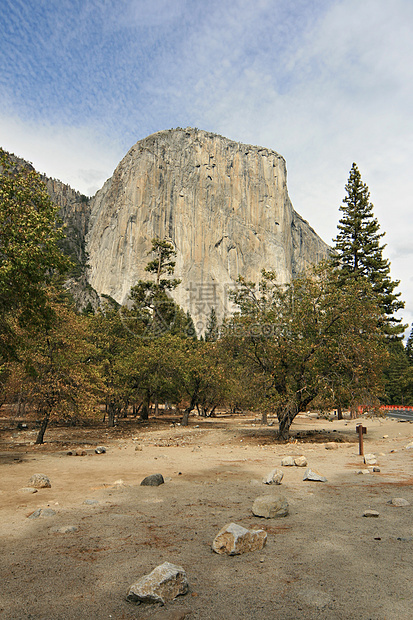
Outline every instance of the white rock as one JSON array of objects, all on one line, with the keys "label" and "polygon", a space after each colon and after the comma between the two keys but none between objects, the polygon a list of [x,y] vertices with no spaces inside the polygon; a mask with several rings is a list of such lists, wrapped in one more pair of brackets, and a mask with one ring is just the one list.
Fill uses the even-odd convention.
[{"label": "white rock", "polygon": [[276,468],[272,471],[265,477],[263,479],[264,484],[270,485],[271,484],[280,485],[284,475],[283,472],[279,471]]},{"label": "white rock", "polygon": [[288,502],[285,497],[274,495],[264,495],[255,499],[252,508],[252,513],[256,516],[267,518],[278,518],[287,516],[289,511]]},{"label": "white rock", "polygon": [[413,442],[409,443],[407,446],[406,444],[406,449],[413,449]]},{"label": "white rock", "polygon": [[240,525],[233,523],[229,523],[222,528],[215,538],[212,544],[212,549],[219,554],[236,555],[261,549],[265,546],[267,539],[267,533],[263,530],[249,530]]},{"label": "white rock", "polygon": [[368,469],[359,469],[361,470],[356,470],[356,472],[355,473],[359,475],[369,474],[372,472]]},{"label": "white rock", "polygon": [[363,513],[363,517],[379,517],[379,512],[374,510],[367,510]]},{"label": "white rock", "polygon": [[292,456],[285,456],[281,461],[281,465],[284,466],[294,466],[294,460]]},{"label": "white rock", "polygon": [[296,457],[294,460],[294,464],[299,467],[306,467],[308,463],[306,457],[302,455],[303,456]]},{"label": "white rock", "polygon": [[38,491],[36,488],[32,487],[23,487],[18,490],[19,493],[32,494],[37,493]]},{"label": "white rock", "polygon": [[376,455],[369,453],[371,454],[368,454],[364,455],[364,463],[368,465],[375,465],[377,464],[377,460]]},{"label": "white rock", "polygon": [[51,483],[49,478],[44,474],[34,474],[30,479],[28,483],[29,488],[30,487],[39,488],[51,488]]},{"label": "white rock", "polygon": [[405,506],[409,506],[410,504],[406,499],[402,498],[392,498],[388,503],[393,506],[400,507]]},{"label": "white rock", "polygon": [[326,482],[327,480],[328,479],[317,472],[308,468],[305,473],[303,479],[303,481],[313,481]]},{"label": "white rock", "polygon": [[185,571],[182,567],[174,565],[168,562],[166,562],[157,567],[150,573],[144,576],[137,582],[131,586],[126,597],[128,601],[136,603],[160,603],[163,605],[167,602],[174,600],[177,596],[186,594],[188,590],[188,583]]}]

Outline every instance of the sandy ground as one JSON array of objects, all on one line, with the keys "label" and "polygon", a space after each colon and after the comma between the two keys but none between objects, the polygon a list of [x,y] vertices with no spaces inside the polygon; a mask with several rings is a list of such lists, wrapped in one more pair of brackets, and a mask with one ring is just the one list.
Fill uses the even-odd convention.
[{"label": "sandy ground", "polygon": [[[274,443],[275,427],[262,427],[251,418],[191,419],[190,427],[171,426],[170,422],[144,428],[134,423],[109,433],[106,429],[49,429],[45,446],[30,446],[34,431],[16,431],[4,424],[0,436],[0,510],[1,558],[0,617],[6,619],[175,619],[314,619],[405,620],[413,618],[413,451],[405,448],[413,439],[413,424],[379,419],[362,419],[367,428],[365,451],[377,454],[381,473],[355,475],[362,466],[355,429],[357,421],[328,421],[302,416],[293,425],[294,432],[316,430],[313,442]],[[163,607],[130,604],[124,599],[130,585],[165,560],[182,566],[187,572],[190,593]],[[216,555],[210,545],[220,528],[230,522],[267,530],[268,542],[264,550],[233,557]],[[282,486],[265,486],[261,478],[280,464],[282,456],[304,454],[310,466],[329,478],[327,483],[303,482],[304,468],[285,467]],[[250,509],[256,496],[281,492],[289,501],[290,516],[274,520],[255,518]],[[34,472],[49,475],[52,487],[30,495],[19,493]],[[166,483],[158,487],[140,487],[141,480],[150,473],[163,473]],[[28,518],[37,508],[55,509],[55,516]],[[395,496],[407,499],[411,506],[397,508],[386,503]],[[87,456],[67,456],[69,448],[84,447]],[[54,529],[73,524],[78,530],[64,535]],[[379,511],[379,518],[362,517],[366,508]],[[95,445],[106,445],[107,454],[94,455]],[[331,441],[336,441],[337,449],[326,449]],[[85,500],[97,500],[96,504],[84,504]]]}]

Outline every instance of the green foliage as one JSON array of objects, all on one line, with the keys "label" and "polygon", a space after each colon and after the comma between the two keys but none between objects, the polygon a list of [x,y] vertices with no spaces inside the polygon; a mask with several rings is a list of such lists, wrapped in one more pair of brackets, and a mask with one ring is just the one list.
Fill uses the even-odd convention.
[{"label": "green foliage", "polygon": [[219,329],[217,316],[214,306],[211,309],[210,315],[207,322],[205,334],[205,342],[214,342],[218,340],[219,334]]},{"label": "green foliage", "polygon": [[246,369],[250,387],[256,397],[256,409],[274,410],[278,415],[280,437],[286,438],[295,416],[316,401],[319,406],[330,406],[335,402],[346,405],[376,402],[381,392],[381,375],[382,361],[386,354],[381,333],[377,326],[380,313],[368,282],[363,279],[341,282],[336,271],[326,264],[284,286],[277,285],[274,272],[263,271],[263,277],[258,287],[240,278],[234,299],[240,310],[226,326],[224,340],[235,361]]},{"label": "green foliage", "polygon": [[98,388],[100,384],[100,379],[95,367],[90,362],[95,350],[88,337],[88,326],[86,318],[79,315],[67,305],[65,297],[59,290],[49,288],[46,293],[48,313],[38,323],[30,323],[23,327],[16,316],[14,329],[17,339],[17,360],[7,362],[8,372],[8,383],[5,387],[9,394],[23,392],[27,400],[34,409],[41,424],[36,443],[43,443],[44,434],[51,418],[78,420],[94,413]]},{"label": "green foliage", "polygon": [[403,333],[404,328],[393,314],[405,306],[399,298],[401,294],[394,292],[399,283],[390,279],[390,262],[382,256],[385,245],[381,245],[381,240],[385,233],[381,233],[377,219],[373,216],[373,206],[370,201],[370,195],[367,185],[363,183],[357,165],[353,163],[345,189],[347,193],[340,208],[342,215],[338,225],[339,231],[335,240],[336,265],[339,269],[341,280],[364,278],[370,283],[374,292],[377,296],[384,316],[382,322],[383,329],[389,336],[396,337]]},{"label": "green foliage", "polygon": [[27,170],[14,171],[7,155],[0,150],[0,314],[19,308],[27,313],[40,312],[46,302],[45,283],[49,283],[56,272],[63,273],[68,269],[69,262],[58,249],[58,243],[64,236],[63,232],[56,227],[57,209],[51,202],[45,186],[36,172]]},{"label": "green foliage", "polygon": [[148,337],[156,337],[172,331],[176,320],[183,322],[182,316],[178,316],[178,307],[168,293],[176,288],[181,283],[178,279],[162,277],[173,275],[175,263],[172,259],[176,253],[171,243],[164,240],[152,239],[152,253],[154,257],[146,266],[145,270],[155,275],[155,281],[147,280],[141,280],[130,290],[130,300],[133,306],[128,310],[124,310],[123,314],[125,323],[132,332],[138,335]]},{"label": "green foliage", "polygon": [[413,326],[412,324],[412,328],[406,343],[405,349],[406,355],[410,364],[413,365]]},{"label": "green foliage", "polygon": [[410,362],[406,351],[401,341],[395,341],[388,344],[388,348],[389,354],[386,367],[384,372],[385,378],[385,394],[383,400],[384,404],[399,405],[413,405],[413,366]]}]

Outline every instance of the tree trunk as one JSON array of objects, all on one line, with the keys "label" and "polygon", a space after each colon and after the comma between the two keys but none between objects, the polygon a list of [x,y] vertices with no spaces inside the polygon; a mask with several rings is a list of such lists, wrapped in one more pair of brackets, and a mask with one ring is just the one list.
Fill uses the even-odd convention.
[{"label": "tree trunk", "polygon": [[47,428],[50,417],[50,413],[51,412],[47,411],[44,416],[41,422],[41,424],[35,443],[37,445],[43,444],[44,440],[44,435]]},{"label": "tree trunk", "polygon": [[108,419],[108,427],[114,427],[115,425],[116,409],[115,405],[111,400],[108,404],[108,409],[107,413]]},{"label": "tree trunk", "polygon": [[149,418],[150,397],[150,396],[149,392],[146,392],[142,405],[141,415],[140,416],[142,420],[148,420]]},{"label": "tree trunk", "polygon": [[285,411],[278,417],[279,423],[279,427],[278,438],[287,441],[289,438],[289,430],[293,420],[295,416],[289,411]]},{"label": "tree trunk", "polygon": [[263,425],[267,425],[268,421],[268,416],[267,412],[263,413],[262,412],[261,424]]},{"label": "tree trunk", "polygon": [[183,416],[181,420],[181,425],[184,426],[188,426],[189,422],[189,416],[193,408],[190,406],[188,406],[184,411]]},{"label": "tree trunk", "polygon": [[342,409],[341,405],[338,405],[337,408],[337,418],[338,420],[342,420],[343,418]]}]

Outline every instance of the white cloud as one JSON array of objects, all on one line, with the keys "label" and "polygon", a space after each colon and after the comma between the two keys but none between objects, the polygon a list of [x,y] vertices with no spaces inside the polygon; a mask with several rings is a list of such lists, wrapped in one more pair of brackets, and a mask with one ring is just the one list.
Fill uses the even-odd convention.
[{"label": "white cloud", "polygon": [[117,142],[101,136],[94,130],[87,127],[74,127],[33,124],[8,116],[0,115],[0,124],[1,146],[5,149],[31,162],[38,171],[68,184],[73,188],[87,195],[92,195],[100,188],[116,167],[124,153]]}]

